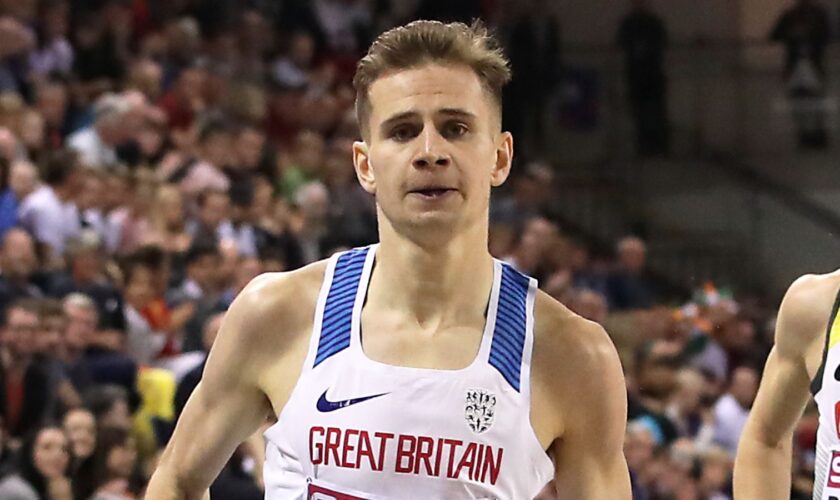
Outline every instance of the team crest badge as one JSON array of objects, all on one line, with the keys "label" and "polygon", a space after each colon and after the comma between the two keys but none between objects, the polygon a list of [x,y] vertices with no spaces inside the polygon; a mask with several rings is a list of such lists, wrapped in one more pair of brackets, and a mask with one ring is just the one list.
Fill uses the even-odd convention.
[{"label": "team crest badge", "polygon": [[492,392],[482,389],[468,389],[465,401],[465,415],[466,421],[473,432],[479,434],[488,430],[493,424],[495,415],[496,397]]}]

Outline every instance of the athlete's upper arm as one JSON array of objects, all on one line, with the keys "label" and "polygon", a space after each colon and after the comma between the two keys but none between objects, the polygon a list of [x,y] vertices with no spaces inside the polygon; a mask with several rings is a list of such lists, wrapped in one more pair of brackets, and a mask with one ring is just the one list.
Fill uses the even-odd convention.
[{"label": "athlete's upper arm", "polygon": [[562,383],[563,427],[561,436],[551,446],[555,461],[555,485],[559,499],[592,500],[607,498],[619,500],[630,500],[631,492],[628,468],[623,453],[623,443],[626,421],[627,408],[625,383],[618,355],[611,341],[602,327],[594,323],[579,319],[581,334],[586,340],[577,348],[574,375]]},{"label": "athlete's upper arm", "polygon": [[836,293],[836,285],[825,277],[807,276],[796,281],[787,292],[780,308],[776,326],[775,345],[767,361],[760,387],[745,430],[745,435],[758,439],[774,447],[789,438],[808,400],[810,379],[806,365],[806,354],[816,341],[822,346],[827,324]]},{"label": "athlete's upper arm", "polygon": [[[258,385],[260,367],[265,366],[263,350],[266,328],[267,304],[277,304],[276,297],[266,297],[266,288],[271,286],[271,277],[261,277],[247,287],[234,302],[224,317],[221,328],[207,361],[201,381],[187,402],[155,475],[161,477],[151,483],[149,489],[155,498],[178,498],[199,493],[208,487],[229,458],[236,446],[254,432],[267,416],[270,408],[267,398]],[[178,490],[174,496],[169,496],[171,487]]]}]

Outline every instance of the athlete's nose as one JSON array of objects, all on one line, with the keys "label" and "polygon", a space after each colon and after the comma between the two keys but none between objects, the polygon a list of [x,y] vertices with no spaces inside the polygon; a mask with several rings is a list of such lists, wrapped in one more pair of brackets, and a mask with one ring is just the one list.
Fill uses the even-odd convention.
[{"label": "athlete's nose", "polygon": [[421,140],[421,148],[415,155],[412,162],[416,168],[428,168],[431,166],[448,166],[452,158],[446,150],[446,141],[434,127],[427,126],[422,133]]}]

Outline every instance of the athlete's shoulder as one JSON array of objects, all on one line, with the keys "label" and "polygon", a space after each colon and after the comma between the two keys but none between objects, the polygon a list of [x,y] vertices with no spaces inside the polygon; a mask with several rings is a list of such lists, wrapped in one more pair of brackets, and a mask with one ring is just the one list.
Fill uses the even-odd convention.
[{"label": "athlete's shoulder", "polygon": [[535,300],[535,343],[539,350],[544,350],[553,357],[562,358],[569,358],[575,362],[586,363],[611,360],[615,353],[614,345],[602,326],[597,323],[586,319],[574,313],[561,303],[544,292],[538,291]]},{"label": "athlete's shoulder", "polygon": [[826,274],[810,274],[799,277],[788,289],[780,307],[776,337],[777,344],[789,340],[796,343],[812,340],[824,334],[828,322],[836,304],[840,290],[840,270]]},{"label": "athlete's shoulder", "polygon": [[588,429],[597,414],[610,421],[609,425],[624,425],[624,417],[626,410],[624,377],[619,358],[612,341],[602,326],[579,316],[544,292],[538,291],[535,303],[535,336],[532,359],[532,395],[539,400],[537,408],[536,420],[552,429],[552,436],[557,437],[577,429]]},{"label": "athlete's shoulder", "polygon": [[261,274],[252,280],[235,299],[228,312],[231,321],[236,322],[236,333],[249,337],[245,340],[259,343],[263,340],[273,342],[277,340],[277,336],[306,330],[311,324],[328,261],[323,260],[293,271]]}]

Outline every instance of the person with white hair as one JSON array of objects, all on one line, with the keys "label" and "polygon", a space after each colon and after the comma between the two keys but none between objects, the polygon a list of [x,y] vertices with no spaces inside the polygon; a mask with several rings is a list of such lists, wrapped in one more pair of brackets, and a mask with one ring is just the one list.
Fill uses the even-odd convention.
[{"label": "person with white hair", "polygon": [[78,153],[83,164],[88,167],[98,169],[115,167],[119,162],[116,151],[116,147],[132,139],[139,125],[140,109],[146,103],[138,103],[134,95],[128,95],[109,93],[100,97],[94,104],[93,108],[94,120],[93,124],[75,132],[66,139],[69,147]]}]

